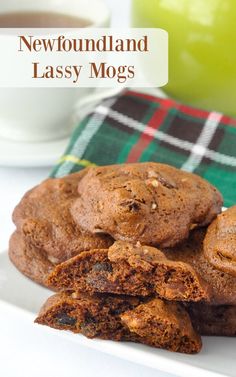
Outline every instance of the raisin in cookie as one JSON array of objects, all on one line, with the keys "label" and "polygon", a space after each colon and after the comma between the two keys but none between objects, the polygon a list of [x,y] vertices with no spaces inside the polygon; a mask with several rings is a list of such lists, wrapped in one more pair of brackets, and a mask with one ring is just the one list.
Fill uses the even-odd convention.
[{"label": "raisin in cookie", "polygon": [[34,322],[58,329],[72,331],[76,333],[80,333],[90,338],[98,337],[99,338],[120,341],[124,340],[129,341],[138,342],[155,347],[167,349],[173,351],[187,353],[195,353],[200,351],[201,347],[201,341],[200,337],[193,329],[190,318],[186,310],[178,304],[169,302],[165,302],[159,299],[155,298],[145,302],[138,298],[126,296],[108,295],[103,294],[90,296],[76,293],[61,293],[49,298]]},{"label": "raisin in cookie", "polygon": [[145,296],[156,293],[167,300],[192,301],[208,300],[210,296],[210,288],[188,263],[169,261],[164,254],[159,250],[153,247],[137,245],[135,246],[123,241],[116,241],[109,249],[105,249],[86,251],[56,266],[49,276],[47,282],[48,285],[53,286],[55,290],[68,289],[92,293],[99,292]]},{"label": "raisin in cookie", "polygon": [[70,212],[70,208],[74,201],[78,196],[77,189],[78,183],[87,171],[83,171],[58,179],[48,179],[25,194],[20,202],[15,209],[13,215],[13,220],[17,228],[17,231],[21,233],[24,239],[35,247],[44,250],[50,262],[54,264],[64,261],[84,250],[88,250],[92,248],[103,248],[109,246],[112,242],[110,237],[102,235],[95,235],[82,231],[79,225],[74,222]]},{"label": "raisin in cookie", "polygon": [[217,217],[208,228],[204,242],[204,253],[210,264],[217,269],[236,277],[236,206],[233,206],[221,214],[217,216]]},{"label": "raisin in cookie", "polygon": [[97,234],[105,233],[110,235],[117,240],[122,240],[135,243],[139,241],[143,244],[165,247],[173,246],[188,237],[189,232],[192,228],[208,224],[217,214],[221,212],[222,198],[219,192],[205,180],[191,173],[187,173],[167,165],[149,162],[151,163],[141,163],[109,166],[90,168],[79,182],[78,189],[79,195],[72,207],[71,212],[77,224],[87,231]]}]

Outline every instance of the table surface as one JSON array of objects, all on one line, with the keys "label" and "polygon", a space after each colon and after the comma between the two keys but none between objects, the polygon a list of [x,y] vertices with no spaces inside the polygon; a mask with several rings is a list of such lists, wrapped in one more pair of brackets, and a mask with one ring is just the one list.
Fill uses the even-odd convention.
[{"label": "table surface", "polygon": [[[167,377],[169,375],[116,358],[78,345],[56,336],[50,336],[46,334],[40,339],[34,339],[30,334],[30,327],[33,325],[28,323],[17,323],[17,318],[2,315],[0,323],[0,375],[6,377],[73,377],[77,376],[92,377],[128,376],[151,377],[158,376]],[[0,167],[0,209],[1,223],[0,252],[7,249],[9,237],[14,229],[11,219],[11,214],[15,206],[25,192],[30,188],[37,184],[48,176],[50,168],[8,168]],[[107,0],[112,12],[112,26],[121,27],[128,25],[129,19],[129,0],[124,0],[122,4],[122,13],[120,9],[121,0]],[[22,335],[16,331],[19,325],[20,329],[24,326],[26,336],[22,340]]]}]

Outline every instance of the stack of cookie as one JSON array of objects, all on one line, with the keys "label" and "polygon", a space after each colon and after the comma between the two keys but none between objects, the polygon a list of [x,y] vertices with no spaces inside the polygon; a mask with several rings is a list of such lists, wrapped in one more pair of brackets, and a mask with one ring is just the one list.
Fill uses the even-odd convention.
[{"label": "stack of cookie", "polygon": [[187,173],[166,165],[155,163],[138,163],[90,168],[60,179],[48,179],[25,195],[14,211],[12,218],[17,228],[10,241],[9,254],[12,261],[19,270],[31,279],[58,292],[48,300],[42,308],[35,322],[59,329],[64,329],[83,334],[88,337],[139,342],[152,346],[185,353],[195,353],[201,350],[201,335],[236,335],[236,269],[235,265],[236,243],[236,207],[221,214],[222,198],[219,192],[205,180],[193,174]]}]

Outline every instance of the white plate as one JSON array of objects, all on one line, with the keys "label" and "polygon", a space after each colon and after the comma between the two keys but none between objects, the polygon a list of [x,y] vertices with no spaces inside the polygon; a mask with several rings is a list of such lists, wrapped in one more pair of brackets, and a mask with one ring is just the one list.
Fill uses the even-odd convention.
[{"label": "white plate", "polygon": [[0,166],[15,167],[38,167],[53,166],[64,152],[67,146],[69,141],[68,137],[63,139],[47,142],[16,142],[4,139],[0,137]]},{"label": "white plate", "polygon": [[[228,376],[235,377],[236,373],[236,359],[235,357],[236,343],[236,338],[214,337],[203,337],[203,348],[199,355],[185,355],[156,349],[138,344],[127,343],[96,340],[90,340],[80,335],[76,335],[69,332],[56,330],[43,327],[42,330],[52,332],[57,336],[65,337],[72,341],[103,352],[146,366],[183,377],[211,377]],[[19,273],[11,264],[8,259],[7,252],[0,253],[0,312],[6,312],[6,310],[13,312],[16,317],[23,315],[27,317],[32,322],[37,313],[44,302],[52,293],[48,290],[32,282]]]}]

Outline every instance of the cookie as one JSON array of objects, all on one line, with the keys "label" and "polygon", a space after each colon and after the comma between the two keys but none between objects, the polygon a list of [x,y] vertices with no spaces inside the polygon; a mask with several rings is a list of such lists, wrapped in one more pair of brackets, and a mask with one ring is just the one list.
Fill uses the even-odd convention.
[{"label": "cookie", "polygon": [[190,305],[187,309],[191,318],[193,325],[197,332],[203,335],[226,336],[236,336],[236,306],[229,305],[213,306],[201,303],[195,303]]},{"label": "cookie", "polygon": [[50,297],[46,302],[40,311],[38,316],[34,322],[62,330],[69,330],[75,333],[81,333],[89,338],[99,337],[103,339],[120,340],[129,340],[129,332],[121,323],[120,318],[120,314],[139,305],[142,302],[140,298],[110,295],[95,295],[91,296],[81,293],[76,293],[62,292]]},{"label": "cookie", "polygon": [[99,292],[145,296],[156,293],[160,296],[168,300],[191,301],[208,300],[210,296],[210,288],[189,264],[168,260],[161,251],[153,247],[137,245],[135,246],[123,241],[116,241],[109,249],[91,250],[80,254],[56,266],[48,278],[47,284],[54,287],[55,290],[70,289],[83,292],[85,291],[90,293]]},{"label": "cookie", "polygon": [[217,217],[208,228],[204,242],[204,253],[210,264],[219,270],[232,275],[232,276],[236,277],[236,206],[233,206],[221,214],[217,216]]},{"label": "cookie", "polygon": [[9,246],[9,257],[11,261],[19,271],[29,278],[38,283],[46,286],[51,288],[50,285],[46,281],[47,276],[52,270],[55,266],[49,261],[46,254],[44,250],[35,247],[27,243],[19,232],[14,232],[10,239]]},{"label": "cookie", "polygon": [[153,299],[143,304],[139,298],[125,296],[107,295],[101,295],[91,296],[75,293],[60,293],[50,298],[43,307],[35,321],[37,323],[49,326],[57,329],[74,331],[76,333],[80,333],[90,338],[99,337],[97,338],[108,339],[119,341],[123,340],[128,341],[138,342],[155,347],[186,353],[195,353],[200,351],[201,347],[201,339],[193,329],[188,313],[178,304],[163,301],[159,299]]},{"label": "cookie", "polygon": [[111,245],[112,241],[110,237],[102,235],[95,235],[82,231],[79,225],[75,223],[70,213],[70,208],[73,202],[78,196],[77,189],[78,183],[81,178],[87,172],[83,171],[58,179],[48,179],[25,194],[25,195],[15,209],[13,215],[13,220],[17,228],[27,242],[31,244],[35,247],[44,250],[48,260],[54,264],[57,264],[85,250],[89,250],[93,248],[103,248]]},{"label": "cookie", "polygon": [[158,298],[154,298],[146,303],[141,304],[132,310],[122,313],[120,317],[123,323],[128,327],[130,332],[137,335],[140,342],[154,347],[161,348],[177,352],[188,353],[196,353],[200,351],[202,346],[200,337],[193,328],[190,318],[188,314],[181,305],[173,302],[164,301]]},{"label": "cookie", "polygon": [[135,243],[139,241],[143,244],[164,247],[172,246],[187,238],[191,229],[208,224],[217,214],[221,212],[222,198],[219,192],[205,180],[200,177],[163,164],[147,162],[149,163],[142,163],[96,167],[89,169],[79,182],[78,187],[79,196],[72,206],[71,212],[77,224],[87,231],[97,234],[109,234],[115,239]]},{"label": "cookie", "polygon": [[173,249],[164,249],[162,250],[165,254],[167,258],[176,261],[181,261],[187,263],[192,266],[193,269],[210,285],[212,292],[210,303],[216,305],[236,305],[236,278],[215,268],[209,263],[204,254],[203,247],[203,243],[206,231],[205,229],[197,229],[192,231],[188,240],[184,241],[181,245],[179,245]]}]

